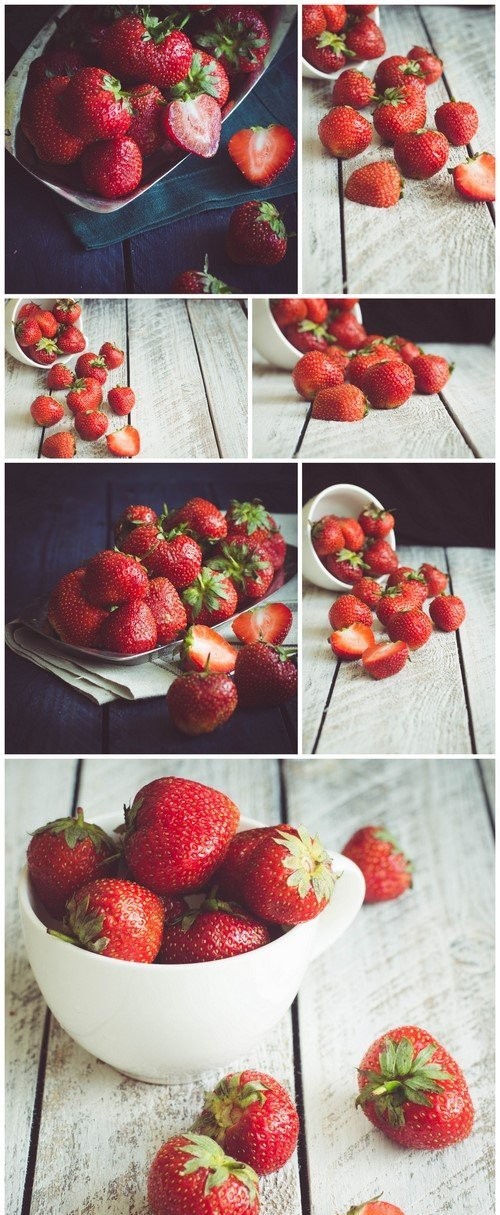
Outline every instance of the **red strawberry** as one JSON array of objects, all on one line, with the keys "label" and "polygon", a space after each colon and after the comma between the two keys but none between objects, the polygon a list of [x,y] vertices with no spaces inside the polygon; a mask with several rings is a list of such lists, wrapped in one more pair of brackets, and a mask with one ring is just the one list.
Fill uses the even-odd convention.
[{"label": "red strawberry", "polygon": [[119,543],[123,550],[134,556],[139,556],[151,577],[167,577],[177,590],[184,590],[196,579],[201,570],[203,557],[201,548],[193,538],[175,530],[165,533],[157,526],[139,526]]},{"label": "red strawberry", "polygon": [[379,94],[390,88],[398,87],[415,78],[425,83],[424,73],[420,65],[417,61],[401,55],[394,55],[381,61],[378,66],[374,78],[375,91]]},{"label": "red strawberry", "polygon": [[433,83],[441,77],[443,69],[443,64],[440,59],[427,49],[420,46],[413,46],[408,53],[409,60],[418,62],[423,72],[426,86],[428,86]]},{"label": "red strawberry", "polygon": [[287,636],[293,623],[293,613],[287,605],[275,602],[271,602],[251,609],[238,616],[232,623],[232,630],[238,639],[246,644],[263,641],[275,646],[281,645]]},{"label": "red strawberry", "polygon": [[190,499],[181,507],[169,513],[167,521],[169,526],[176,527],[182,525],[199,540],[204,541],[221,540],[226,537],[228,529],[226,518],[214,503],[201,497],[195,497]]},{"label": "red strawberry", "polygon": [[307,353],[314,350],[319,350],[327,353],[329,349],[329,340],[325,327],[314,322],[306,318],[306,319],[290,324],[285,327],[285,335],[288,341],[297,349],[303,353]]},{"label": "red strawberry", "polygon": [[227,72],[231,75],[237,72],[252,73],[260,69],[267,54],[270,43],[270,34],[264,18],[258,9],[247,6],[233,5],[212,10],[211,28],[206,28],[203,33],[195,37],[196,43],[212,53],[221,60]]},{"label": "red strawberry", "polygon": [[180,29],[175,28],[176,14],[161,19],[145,10],[143,16],[130,14],[120,18],[107,28],[101,41],[101,56],[108,69],[126,84],[141,84],[146,81],[162,90],[169,89],[183,79],[189,69],[194,50],[189,39]]},{"label": "red strawberry", "polygon": [[418,573],[424,577],[428,590],[428,597],[437,596],[446,590],[449,581],[448,576],[437,568],[427,563],[423,563],[420,567]]},{"label": "red strawberry", "polygon": [[363,60],[380,58],[385,53],[386,45],[382,32],[373,19],[367,16],[362,16],[358,19],[352,19],[347,32],[345,40],[347,49],[355,54],[356,58]]},{"label": "red strawberry", "polygon": [[340,32],[346,24],[347,20],[347,11],[345,5],[339,4],[333,5],[323,5],[323,10],[326,20],[327,29],[331,32]]},{"label": "red strawberry", "polygon": [[106,441],[109,452],[114,456],[128,458],[132,457],[138,454],[140,450],[140,435],[136,428],[128,425],[117,430],[106,436]]},{"label": "red strawberry", "polygon": [[374,365],[368,369],[365,379],[366,392],[370,406],[376,409],[394,409],[405,403],[415,390],[415,377],[412,369],[401,360],[384,360]]},{"label": "red strawberry", "polygon": [[266,127],[253,127],[235,132],[228,142],[227,150],[231,158],[244,177],[252,183],[263,186],[272,183],[288,165],[295,151],[296,141],[289,129],[276,123]]},{"label": "red strawberry", "polygon": [[244,1164],[226,1156],[221,1148],[210,1138],[192,1133],[175,1136],[166,1141],[155,1156],[148,1175],[148,1203],[153,1215],[212,1215],[259,1215],[258,1179],[254,1171]]},{"label": "red strawberry", "polygon": [[369,627],[372,625],[372,614],[371,609],[353,594],[346,594],[338,597],[329,610],[328,617],[331,626],[333,630],[339,630],[347,628],[356,623],[360,623]]},{"label": "red strawberry", "polygon": [[131,108],[128,94],[122,90],[120,82],[105,69],[97,67],[82,67],[70,80],[64,99],[64,121],[69,131],[88,142],[124,135],[129,130],[131,119]]},{"label": "red strawberry", "polygon": [[100,607],[91,605],[86,598],[84,592],[85,569],[81,567],[63,576],[51,592],[47,613],[48,621],[61,640],[72,645],[96,648],[100,628],[107,615],[107,611]]},{"label": "red strawberry", "polygon": [[232,294],[232,288],[217,278],[209,272],[208,256],[205,256],[203,270],[186,270],[180,273],[171,284],[170,292],[174,294],[193,294],[197,295],[206,294]]},{"label": "red strawberry", "polygon": [[412,361],[411,369],[415,379],[415,391],[420,393],[429,394],[440,392],[447,382],[453,369],[453,364],[449,364],[444,357],[433,354],[420,354]]},{"label": "red strawberry", "polygon": [[237,656],[234,676],[238,694],[238,701],[241,708],[268,708],[277,706],[294,697],[297,690],[297,670],[287,650],[258,641],[244,646]]},{"label": "red strawberry", "polygon": [[359,552],[364,548],[366,538],[362,526],[356,519],[348,517],[344,518],[338,517],[339,526],[343,536],[345,546],[352,551]]},{"label": "red strawberry", "polygon": [[362,577],[356,584],[356,597],[373,610],[374,610],[382,594],[382,589],[379,583],[374,579],[370,577]]},{"label": "red strawberry", "polygon": [[351,384],[343,383],[337,386],[322,388],[316,395],[313,401],[312,412],[312,418],[329,421],[346,422],[355,422],[363,420],[368,410],[368,404],[363,392]]},{"label": "red strawberry", "polygon": [[[192,737],[210,733],[227,722],[237,708],[238,698],[235,686],[231,678],[226,674],[209,670],[190,672],[180,676],[171,684],[166,697],[171,723],[181,732]],[[193,958],[190,960],[210,960]]]},{"label": "red strawberry", "polygon": [[326,18],[323,6],[317,5],[303,5],[302,10],[302,39],[303,41],[317,37],[320,34],[326,29]]},{"label": "red strawberry", "polygon": [[130,655],[142,653],[154,649],[157,644],[157,628],[155,618],[149,607],[143,598],[138,598],[122,603],[110,612],[103,624],[100,632],[99,647],[104,650],[123,655]]},{"label": "red strawberry", "polygon": [[144,599],[148,589],[148,579],[146,571],[140,562],[129,556],[114,550],[102,550],[87,562],[84,584],[84,592],[89,602],[101,606],[129,603],[137,599]]},{"label": "red strawberry", "polygon": [[390,900],[400,897],[412,884],[412,865],[405,856],[390,833],[384,827],[368,826],[357,830],[342,850],[343,854],[355,862],[362,871],[366,884],[365,902],[369,903]]},{"label": "red strawberry", "polygon": [[114,343],[107,341],[100,348],[99,353],[99,357],[103,358],[107,370],[113,370],[121,366],[124,361],[124,352],[120,350]]},{"label": "red strawberry", "polygon": [[325,516],[312,525],[311,532],[311,540],[317,555],[321,558],[338,553],[344,546],[344,534],[341,528],[339,519],[335,516]]},{"label": "red strawberry", "polygon": [[277,324],[282,330],[289,325],[299,321],[305,319],[307,315],[307,305],[304,299],[297,298],[292,299],[284,299],[272,301],[270,303],[272,313]]},{"label": "red strawberry", "polygon": [[275,826],[246,830],[233,835],[221,865],[217,868],[213,877],[218,894],[227,900],[238,901],[241,897],[243,876],[250,856],[264,835],[276,830]]},{"label": "red strawberry", "polygon": [[121,136],[93,143],[86,148],[81,160],[81,167],[84,183],[89,190],[100,197],[112,199],[125,196],[133,192],[141,181],[143,164],[140,150],[134,140],[128,136]]},{"label": "red strawberry", "polygon": [[86,441],[95,441],[102,437],[106,432],[108,428],[108,419],[106,415],[98,410],[93,409],[88,411],[79,411],[75,417],[75,428],[80,438]]},{"label": "red strawberry", "polygon": [[449,144],[456,146],[467,145],[477,132],[479,121],[478,115],[474,106],[467,102],[459,102],[452,100],[440,105],[435,112],[435,123],[437,128],[446,138]]},{"label": "red strawberry", "polygon": [[[213,892],[206,897],[199,907],[193,910],[188,908],[181,918],[165,927],[161,948],[157,959],[159,963],[174,964],[208,962],[249,952],[270,942],[269,930],[235,903],[222,902]],[[210,1134],[229,1152],[229,1145],[224,1142],[224,1135],[216,1135],[209,1131],[208,1123],[203,1127],[203,1112],[193,1127],[194,1131],[201,1134]],[[200,679],[204,676],[194,676],[187,678]],[[218,1124],[214,1121],[214,1130],[219,1129]]]},{"label": "red strawberry", "polygon": [[395,552],[387,541],[383,539],[368,540],[363,553],[363,558],[368,568],[368,572],[373,575],[378,576],[390,573],[398,567],[398,559]]},{"label": "red strawberry", "polygon": [[282,261],[287,253],[287,233],[282,219],[276,206],[272,202],[252,200],[242,204],[232,211],[226,236],[226,250],[230,258],[239,265],[272,265]]},{"label": "red strawberry", "polygon": [[360,348],[366,341],[367,336],[365,328],[357,319],[351,311],[340,311],[339,315],[334,315],[328,326],[328,332],[341,344],[344,349],[349,350]]},{"label": "red strawberry", "polygon": [[335,881],[330,858],[318,837],[312,838],[304,828],[283,825],[265,834],[248,857],[243,875],[242,894],[245,902],[253,912],[266,922],[291,925],[315,918],[328,904],[333,894]]},{"label": "red strawberry", "polygon": [[260,1175],[266,1175],[283,1167],[296,1148],[299,1129],[298,1115],[290,1096],[277,1080],[264,1073],[248,1070],[228,1075],[218,1083],[213,1091],[205,1094],[203,1109],[196,1121],[193,1129],[216,1140],[230,1156],[244,1161]]},{"label": "red strawberry", "polygon": [[331,309],[345,311],[351,311],[359,301],[359,297],[352,297],[343,296],[334,298],[330,297],[326,300]]},{"label": "red strawberry", "polygon": [[46,52],[32,61],[28,72],[27,85],[31,88],[55,77],[71,77],[77,71],[85,65],[85,60],[79,52],[64,48],[55,48]]},{"label": "red strawberry", "polygon": [[398,566],[390,575],[387,581],[386,588],[399,587],[406,584],[407,582],[417,589],[422,598],[422,603],[428,596],[428,590],[424,575],[410,567],[406,566]]},{"label": "red strawberry", "polygon": [[411,650],[416,649],[426,644],[432,633],[432,624],[426,613],[419,608],[410,605],[393,616],[387,624],[387,631],[391,641],[404,641]]},{"label": "red strawberry", "polygon": [[209,567],[222,572],[225,576],[229,578],[237,589],[239,602],[246,599],[262,599],[267,592],[274,578],[274,567],[266,556],[264,551],[256,547],[247,545],[243,538],[238,537],[231,543],[222,545],[220,554],[209,561]]},{"label": "red strawberry", "polygon": [[364,1056],[358,1070],[360,1091],[356,1102],[372,1123],[390,1139],[403,1147],[432,1150],[449,1146],[468,1137],[472,1128],[474,1111],[465,1077],[456,1062],[431,1034],[414,1026],[397,1027],[374,1042]]},{"label": "red strawberry", "polygon": [[30,406],[30,412],[33,419],[39,426],[49,427],[58,423],[64,417],[64,411],[63,407],[60,403],[50,396],[41,395],[36,397]]},{"label": "red strawberry", "polygon": [[427,590],[420,583],[406,581],[404,583],[386,588],[376,606],[377,617],[384,626],[389,624],[390,620],[399,612],[405,610],[409,607],[421,607],[427,594]]},{"label": "red strawberry", "polygon": [[381,539],[385,538],[394,527],[395,523],[394,515],[383,508],[379,508],[375,506],[371,506],[364,509],[357,518],[365,536],[372,538]]},{"label": "red strawberry", "polygon": [[97,380],[91,377],[82,378],[74,380],[66,397],[67,404],[70,410],[75,414],[82,410],[87,411],[93,409],[98,409],[102,402],[103,395],[102,390]]},{"label": "red strawberry", "polygon": [[212,672],[227,674],[233,672],[238,650],[215,631],[204,625],[193,625],[187,632],[182,645],[182,657],[185,668],[199,672],[208,669]]},{"label": "red strawberry", "polygon": [[38,897],[54,917],[62,918],[67,900],[77,889],[103,872],[103,867],[117,852],[116,845],[99,825],[87,823],[84,819],[84,811],[79,807],[74,818],[64,818],[50,822],[32,833],[27,852],[27,866],[31,883]]},{"label": "red strawberry", "polygon": [[147,157],[160,149],[165,141],[162,120],[164,101],[163,95],[154,84],[143,83],[131,90],[129,97],[131,109],[131,119],[128,131],[129,136],[135,141],[143,157]]},{"label": "red strawberry", "polygon": [[424,88],[413,83],[386,90],[382,95],[374,112],[373,121],[375,129],[384,142],[392,144],[399,135],[405,132],[414,131],[423,127],[426,120],[426,96]]},{"label": "red strawberry", "polygon": [[373,101],[375,94],[374,82],[358,69],[350,68],[343,72],[334,82],[332,96],[334,106],[351,106],[357,109],[365,108]]},{"label": "red strawberry", "polygon": [[75,354],[85,349],[86,341],[84,336],[80,329],[73,325],[69,324],[59,330],[57,338],[57,343],[61,352],[65,354]]},{"label": "red strawberry", "polygon": [[345,65],[347,56],[346,42],[343,36],[325,30],[319,36],[306,40],[303,44],[302,50],[304,58],[319,71],[330,74],[339,70]]},{"label": "red strawberry", "polygon": [[397,336],[395,336],[390,339],[395,352],[410,366],[416,357],[421,353],[421,349],[412,342],[405,338]]},{"label": "red strawberry", "polygon": [[194,153],[204,158],[210,158],[214,156],[219,146],[221,126],[221,109],[215,98],[203,93],[194,98],[185,100],[172,100],[162,114],[162,122],[165,137],[185,151]]},{"label": "red strawberry", "polygon": [[59,390],[68,388],[74,383],[75,377],[74,372],[62,364],[55,364],[51,366],[47,374],[47,378],[46,383],[48,388],[52,390]]},{"label": "red strawberry", "polygon": [[76,363],[75,369],[77,376],[85,378],[93,378],[102,386],[107,380],[108,369],[104,357],[92,352],[87,352],[79,357]]},{"label": "red strawberry", "polygon": [[430,178],[442,169],[448,160],[449,152],[449,145],[445,136],[434,130],[422,129],[408,132],[398,135],[394,142],[394,157],[403,175],[407,178],[421,180]]},{"label": "red strawberry", "polygon": [[145,602],[153,615],[157,629],[157,645],[165,645],[176,639],[185,628],[187,623],[186,613],[181,600],[175,588],[167,578],[159,577],[150,580],[145,598]]},{"label": "red strawberry", "polygon": [[283,564],[286,545],[274,519],[258,499],[252,501],[241,502],[232,499],[226,516],[228,541],[238,536],[245,538],[253,537],[260,542],[268,542],[281,541],[282,553],[283,560],[278,563]]},{"label": "red strawberry", "polygon": [[345,187],[345,197],[350,200],[365,205],[381,208],[387,208],[396,205],[402,195],[404,183],[396,167],[386,160],[372,162],[357,169],[350,176]]},{"label": "red strawberry", "polygon": [[334,107],[325,115],[321,119],[318,126],[318,135],[321,142],[331,155],[343,159],[347,159],[358,155],[368,147],[372,140],[373,128],[366,118],[350,105],[340,105]]},{"label": "red strawberry", "polygon": [[375,1198],[359,1205],[351,1207],[346,1215],[404,1215],[401,1208],[397,1207],[390,1203]]},{"label": "red strawberry", "polygon": [[398,673],[404,666],[409,657],[409,650],[407,645],[403,640],[394,643],[386,642],[378,642],[369,649],[365,650],[362,657],[363,667],[374,679],[378,680],[393,676]]},{"label": "red strawberry", "polygon": [[52,459],[66,459],[73,458],[76,453],[76,447],[73,435],[68,431],[61,431],[46,437],[43,442],[41,452],[44,457]]},{"label": "red strawberry", "polygon": [[183,593],[183,599],[186,606],[188,621],[211,626],[223,622],[235,613],[238,600],[238,595],[235,587],[230,579],[221,573],[204,566],[191,585],[186,588]]},{"label": "red strawberry", "polygon": [[332,554],[326,556],[323,562],[329,572],[340,581],[349,584],[355,584],[363,578],[364,572],[368,567],[361,553],[342,548],[339,552]]},{"label": "red strawberry", "polygon": [[161,942],[165,913],[161,899],[151,891],[133,882],[118,878],[99,878],[88,883],[75,892],[67,904],[66,921],[78,944],[85,949],[105,957],[143,963],[152,963],[157,956]]},{"label": "red strawberry", "polygon": [[123,543],[124,539],[140,527],[151,525],[158,522],[158,516],[151,506],[140,505],[129,505],[122,513],[116,523],[114,529],[114,537],[117,547],[123,547]]},{"label": "red strawberry", "polygon": [[465,619],[466,613],[465,607],[462,600],[456,596],[442,594],[433,599],[429,607],[429,614],[435,626],[441,631],[450,632],[456,631],[461,625]]},{"label": "red strawberry", "polygon": [[85,141],[67,131],[62,121],[65,95],[70,81],[70,76],[56,76],[30,88],[24,94],[21,110],[20,121],[21,130],[33,147],[38,158],[44,162],[56,164],[70,164],[79,159],[85,147]]},{"label": "red strawberry", "polygon": [[343,372],[339,363],[335,362],[329,358],[327,353],[317,350],[313,350],[303,355],[296,365],[292,373],[292,379],[296,390],[303,399],[311,401],[320,389],[341,384],[343,380]]},{"label": "red strawberry", "polygon": [[349,364],[348,373],[348,381],[364,392],[365,388],[366,375],[369,368],[382,361],[393,360],[397,360],[399,357],[398,353],[382,341],[374,346],[364,350],[358,350],[352,357]]},{"label": "red strawberry", "polygon": [[21,306],[17,314],[17,320],[36,317],[36,316],[41,310],[39,305],[31,301]]},{"label": "red strawberry", "polygon": [[18,345],[22,348],[26,348],[35,345],[42,337],[42,331],[35,317],[29,317],[18,322],[15,326],[15,335]]},{"label": "red strawberry", "polygon": [[58,323],[50,310],[39,309],[36,315],[36,320],[43,336],[50,339],[55,338],[58,331]]},{"label": "red strawberry", "polygon": [[71,298],[58,299],[52,311],[52,313],[58,324],[63,325],[74,325],[81,315],[81,306],[78,302]]},{"label": "red strawberry", "polygon": [[129,386],[117,386],[108,390],[108,402],[113,412],[119,416],[125,416],[130,413],[135,404],[135,393]]},{"label": "red strawberry", "polygon": [[335,657],[343,661],[352,661],[361,658],[364,651],[375,645],[375,639],[372,629],[365,624],[358,621],[349,626],[340,628],[332,632],[328,640]]},{"label": "red strawberry", "polygon": [[307,317],[315,323],[317,324],[321,324],[327,319],[329,308],[326,299],[322,298],[309,298],[304,300],[307,311]]},{"label": "red strawberry", "polygon": [[167,777],[154,780],[139,790],[131,806],[124,811],[127,828],[124,850],[127,863],[134,877],[161,895],[186,893],[199,889],[212,878],[215,870],[223,859],[239,821],[239,811],[235,804],[223,793],[194,781],[176,777]]},{"label": "red strawberry", "polygon": [[227,73],[222,63],[217,59],[201,50],[196,50],[193,56],[189,70],[184,79],[171,90],[171,95],[175,98],[187,99],[196,97],[202,94],[208,94],[215,99],[220,107],[224,107],[229,96],[230,84]]}]

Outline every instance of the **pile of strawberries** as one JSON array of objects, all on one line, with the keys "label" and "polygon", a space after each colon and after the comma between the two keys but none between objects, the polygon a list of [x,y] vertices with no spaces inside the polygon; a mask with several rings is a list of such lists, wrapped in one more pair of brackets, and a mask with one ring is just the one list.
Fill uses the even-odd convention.
[{"label": "pile of strawberries", "polygon": [[[435,628],[446,633],[456,631],[465,620],[466,612],[462,599],[446,593],[449,576],[426,562],[417,570],[400,564],[396,553],[386,538],[394,527],[394,516],[388,511],[372,506],[362,511],[357,519],[326,516],[313,524],[311,531],[312,544],[323,565],[337,579],[352,586],[352,593],[339,596],[328,612],[332,630],[329,643],[336,658],[343,661],[361,660],[365,671],[378,680],[397,674],[405,665],[412,651],[426,645]],[[390,641],[377,641],[372,628],[374,612],[388,634]],[[431,598],[428,616],[422,605]],[[377,580],[389,574],[384,588]]]},{"label": "pile of strawberries", "polygon": [[374,5],[353,4],[355,5],[302,5],[302,53],[304,58],[320,72],[330,73],[340,70],[348,59],[353,62],[378,58],[385,53],[386,45],[381,29],[369,15],[378,7]]}]

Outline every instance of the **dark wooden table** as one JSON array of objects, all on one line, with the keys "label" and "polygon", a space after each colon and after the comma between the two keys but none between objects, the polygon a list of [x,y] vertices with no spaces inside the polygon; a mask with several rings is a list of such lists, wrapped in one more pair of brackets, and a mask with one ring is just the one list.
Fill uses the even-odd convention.
[{"label": "dark wooden table", "polygon": [[[297,514],[296,468],[289,465],[212,464],[128,466],[73,465],[69,468],[32,463],[6,467],[6,519],[7,535],[6,620],[12,619],[32,600],[48,591],[63,574],[112,542],[112,524],[128,503],[147,503],[159,510],[165,500],[172,507],[195,495],[206,496],[225,509],[231,499],[261,498],[272,514]],[[6,752],[36,754],[294,754],[297,750],[297,710],[294,701],[278,709],[238,711],[224,727],[212,734],[192,740],[170,728],[164,696],[135,702],[116,701],[99,708],[55,676],[6,650]]]}]

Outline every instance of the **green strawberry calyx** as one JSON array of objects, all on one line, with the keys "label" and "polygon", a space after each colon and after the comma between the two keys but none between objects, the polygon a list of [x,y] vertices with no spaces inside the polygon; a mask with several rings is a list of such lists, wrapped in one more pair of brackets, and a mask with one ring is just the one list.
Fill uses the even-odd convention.
[{"label": "green strawberry calyx", "polygon": [[103,934],[104,920],[104,914],[90,910],[90,894],[82,896],[78,890],[67,903],[65,920],[73,933],[77,941],[83,948],[96,953],[102,953],[109,943],[109,937]]},{"label": "green strawberry calyx", "polygon": [[381,1193],[368,1200],[360,1205],[351,1207],[347,1213],[347,1215],[360,1215],[360,1213],[364,1212],[367,1206],[369,1206],[373,1203],[378,1202],[382,1196],[382,1191]]},{"label": "green strawberry calyx", "polygon": [[367,517],[376,521],[391,513],[384,508],[379,508],[374,505],[373,504],[370,508],[366,508],[362,513],[364,517]]},{"label": "green strawberry calyx", "polygon": [[329,902],[332,896],[337,876],[333,874],[330,856],[317,836],[312,838],[303,826],[298,826],[296,835],[288,832],[279,830],[274,839],[275,843],[281,845],[287,854],[282,859],[283,868],[291,871],[287,881],[288,886],[296,889],[299,896],[303,900],[313,891],[318,903]]},{"label": "green strawberry calyx", "polygon": [[84,812],[82,808],[78,808],[75,817],[68,817],[52,821],[31,833],[33,837],[48,833],[54,835],[63,835],[66,843],[70,850],[74,850],[77,845],[86,840],[90,840],[97,851],[116,851],[115,845],[108,834],[96,824],[88,823],[84,818]]},{"label": "green strawberry calyx", "polygon": [[209,568],[221,571],[233,581],[239,585],[244,586],[248,578],[257,579],[260,571],[272,569],[272,564],[267,558],[260,558],[258,554],[249,549],[245,544],[223,544],[221,555],[210,560],[208,564]]},{"label": "green strawberry calyx", "polygon": [[241,1085],[241,1073],[236,1073],[220,1081],[213,1091],[205,1093],[203,1109],[192,1128],[197,1132],[208,1135],[218,1142],[223,1142],[226,1130],[237,1124],[244,1112],[253,1104],[265,1105],[268,1089],[261,1081],[253,1080]]},{"label": "green strawberry calyx", "polygon": [[183,1175],[190,1175],[201,1169],[207,1170],[207,1177],[203,1194],[208,1195],[211,1191],[220,1187],[232,1178],[241,1182],[246,1188],[252,1201],[258,1197],[258,1177],[254,1170],[249,1166],[226,1155],[221,1146],[208,1136],[190,1132],[183,1136],[184,1142],[181,1150],[191,1158],[186,1164],[183,1170]]},{"label": "green strawberry calyx", "polygon": [[444,1082],[453,1078],[439,1063],[431,1063],[438,1046],[430,1044],[416,1053],[413,1043],[407,1038],[403,1038],[397,1043],[388,1037],[380,1054],[378,1071],[359,1069],[359,1075],[367,1079],[356,1100],[356,1107],[373,1101],[378,1115],[386,1117],[392,1126],[401,1127],[405,1125],[404,1105],[408,1103],[430,1107],[432,1103],[428,1095],[439,1093]]},{"label": "green strawberry calyx", "polygon": [[214,22],[213,29],[197,36],[197,44],[209,51],[217,58],[224,58],[233,70],[239,66],[241,60],[247,60],[252,64],[258,64],[261,56],[254,52],[259,52],[268,45],[268,39],[252,29],[243,21],[235,20],[230,15],[224,19],[219,19]]},{"label": "green strawberry calyx", "polygon": [[232,522],[237,525],[245,525],[248,535],[252,535],[255,530],[262,528],[271,533],[274,530],[270,524],[270,517],[262,502],[256,499],[251,502],[239,502],[233,499],[230,504],[229,515]]},{"label": "green strawberry calyx", "polygon": [[182,933],[188,932],[201,913],[207,911],[220,912],[230,915],[237,915],[247,920],[248,916],[238,904],[220,899],[217,896],[216,888],[213,888],[196,908],[192,908],[187,912],[178,916],[170,922],[180,925]]},{"label": "green strawberry calyx", "polygon": [[204,607],[209,611],[218,611],[221,601],[228,600],[230,593],[227,584],[228,580],[226,576],[205,566],[195,580],[183,593],[183,599],[191,608],[193,617],[196,618]]},{"label": "green strawberry calyx", "polygon": [[323,49],[327,48],[336,54],[352,58],[356,57],[356,53],[348,48],[343,37],[327,30],[325,30],[315,38],[316,48]]},{"label": "green strawberry calyx", "polygon": [[343,548],[335,554],[335,559],[336,563],[345,561],[354,569],[358,568],[369,569],[369,565],[363,561],[362,554],[354,552],[345,548]]},{"label": "green strawberry calyx", "polygon": [[286,240],[288,235],[281,216],[277,208],[270,202],[262,202],[258,204],[258,213],[256,217],[257,222],[267,223],[272,232],[281,240]]},{"label": "green strawberry calyx", "polygon": [[[123,110],[132,114],[132,106],[130,100],[130,94],[123,89],[119,80],[110,74],[106,74],[102,81],[102,87],[105,92],[110,92],[116,102],[123,102]],[[100,360],[97,365],[107,366],[103,359],[101,364]],[[68,311],[72,305],[71,302],[66,310]]]}]

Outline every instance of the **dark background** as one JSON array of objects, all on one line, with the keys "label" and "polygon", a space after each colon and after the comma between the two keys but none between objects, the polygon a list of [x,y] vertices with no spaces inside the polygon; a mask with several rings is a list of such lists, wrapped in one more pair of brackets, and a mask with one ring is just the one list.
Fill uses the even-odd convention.
[{"label": "dark background", "polygon": [[490,343],[495,335],[495,301],[487,299],[446,299],[417,297],[413,299],[386,298],[382,299],[361,298],[360,303],[364,325],[368,333],[380,333],[384,336],[401,335],[419,343],[431,342]]},{"label": "dark background", "polygon": [[470,465],[463,463],[351,463],[303,464],[303,503],[324,489],[337,483],[350,483],[364,488],[371,493],[388,509],[395,512],[397,540],[399,544],[424,544],[440,546],[494,547],[495,471],[493,464]]}]

